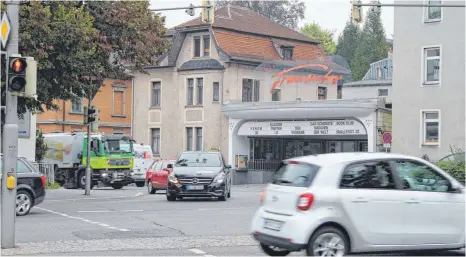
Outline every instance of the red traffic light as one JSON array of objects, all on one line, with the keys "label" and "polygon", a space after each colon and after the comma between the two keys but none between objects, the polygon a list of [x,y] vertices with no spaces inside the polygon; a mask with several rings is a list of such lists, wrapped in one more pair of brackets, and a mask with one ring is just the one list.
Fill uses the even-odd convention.
[{"label": "red traffic light", "polygon": [[13,59],[10,64],[10,70],[14,73],[24,73],[26,69],[27,64],[25,60],[26,59],[19,58],[15,58],[17,59]]}]

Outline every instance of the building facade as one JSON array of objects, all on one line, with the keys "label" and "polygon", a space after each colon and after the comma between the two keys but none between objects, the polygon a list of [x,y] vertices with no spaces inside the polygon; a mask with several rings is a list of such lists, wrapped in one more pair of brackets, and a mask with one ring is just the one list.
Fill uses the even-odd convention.
[{"label": "building facade", "polygon": [[162,158],[174,158],[182,151],[219,149],[236,169],[241,169],[244,163],[261,165],[265,160],[270,164],[283,159],[291,154],[295,156],[316,153],[350,151],[374,151],[376,146],[375,138],[378,99],[338,101],[342,79],[352,75],[349,71],[331,60],[315,41],[299,33],[281,26],[254,12],[238,7],[226,7],[216,11],[214,26],[202,24],[198,18],[169,30],[173,33],[171,50],[161,59],[159,65],[146,68],[148,74],[134,74],[135,110],[148,111],[146,115],[134,115],[134,140],[152,145],[154,153]]},{"label": "building facade", "polygon": [[[98,130],[106,134],[112,134],[119,133],[131,135],[132,105],[133,101],[132,96],[132,81],[122,80],[112,80],[108,79],[103,82],[103,85],[93,100],[93,105],[97,106],[98,112],[99,125]],[[57,101],[56,104],[61,108],[56,111],[49,110],[37,115],[37,127],[43,133],[60,132],[87,131],[83,124],[84,106],[88,106],[88,100],[84,98],[77,101]]]},{"label": "building facade", "polygon": [[[465,149],[465,17],[464,8],[439,7],[411,8],[395,7],[394,16],[394,33],[395,37],[393,53],[393,151],[412,155],[420,157],[427,154],[431,160],[437,160],[450,153],[450,147]],[[454,4],[459,2],[451,1],[440,1],[444,4]],[[438,3],[439,1],[429,1]]]}]

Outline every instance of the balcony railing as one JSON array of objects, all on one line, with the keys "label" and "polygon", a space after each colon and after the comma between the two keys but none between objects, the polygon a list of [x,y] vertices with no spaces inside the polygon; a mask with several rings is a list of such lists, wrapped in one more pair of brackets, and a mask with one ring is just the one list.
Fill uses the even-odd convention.
[{"label": "balcony railing", "polygon": [[275,171],[280,166],[281,162],[281,161],[272,160],[258,159],[249,159],[247,164],[248,170],[252,170],[269,171]]}]

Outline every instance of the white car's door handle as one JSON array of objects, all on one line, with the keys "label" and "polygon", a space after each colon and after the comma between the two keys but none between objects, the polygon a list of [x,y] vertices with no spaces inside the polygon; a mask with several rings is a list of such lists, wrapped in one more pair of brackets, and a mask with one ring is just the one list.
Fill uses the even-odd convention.
[{"label": "white car's door handle", "polygon": [[421,202],[419,200],[409,199],[411,200],[406,200],[405,203],[410,204],[418,204]]},{"label": "white car's door handle", "polygon": [[354,200],[352,200],[352,202],[357,203],[364,203],[368,202],[368,200],[364,198],[360,197]]}]

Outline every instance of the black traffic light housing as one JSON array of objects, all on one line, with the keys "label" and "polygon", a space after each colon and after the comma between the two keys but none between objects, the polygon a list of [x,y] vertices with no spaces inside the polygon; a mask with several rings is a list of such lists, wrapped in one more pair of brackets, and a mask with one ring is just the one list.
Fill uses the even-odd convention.
[{"label": "black traffic light housing", "polygon": [[12,92],[21,92],[21,93],[25,92],[26,84],[27,83],[26,79],[26,75],[27,63],[26,58],[22,57],[9,57],[8,66],[8,90]]},{"label": "black traffic light housing", "polygon": [[93,106],[90,108],[86,106],[84,108],[84,124],[89,124],[95,121],[96,121],[96,108]]}]

